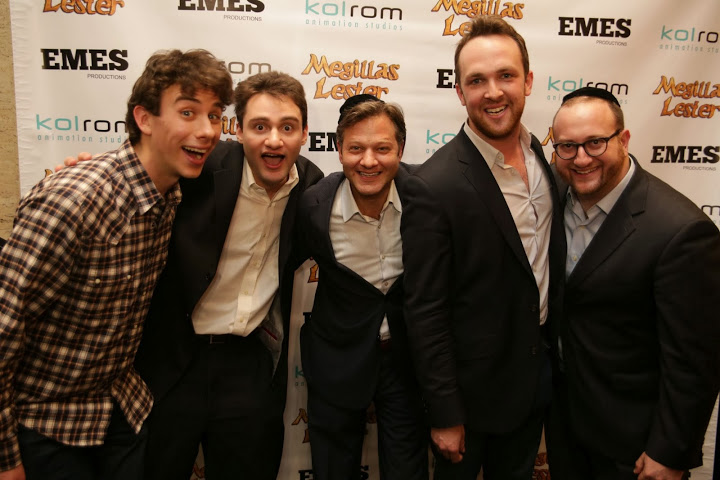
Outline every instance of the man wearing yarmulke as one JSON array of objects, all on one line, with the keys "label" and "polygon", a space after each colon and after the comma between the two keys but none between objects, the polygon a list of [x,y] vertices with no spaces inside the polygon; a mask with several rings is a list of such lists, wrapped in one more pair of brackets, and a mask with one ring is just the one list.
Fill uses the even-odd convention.
[{"label": "man wearing yarmulke", "polygon": [[630,136],[618,101],[609,91],[587,86],[566,96],[552,123],[557,173],[569,186],[563,186],[565,232],[567,241],[566,278],[563,319],[557,329],[559,361],[549,438],[549,462],[553,480],[576,479],[603,480],[686,479],[688,469],[701,465],[703,439],[720,386],[720,233],[711,220],[686,197],[641,168],[636,159],[628,154]]},{"label": "man wearing yarmulke", "polygon": [[300,332],[303,370],[308,386],[308,420],[314,480],[359,479],[368,406],[374,401],[378,430],[380,477],[386,480],[425,480],[428,476],[428,431],[424,424],[420,393],[410,363],[402,311],[403,293],[402,242],[400,236],[400,221],[405,180],[411,167],[401,162],[406,135],[403,113],[398,106],[386,103],[370,95],[364,94],[349,98],[342,107],[337,130],[337,139],[343,171],[330,175],[305,192],[300,203],[297,218],[301,247],[319,264],[319,280],[312,313]]}]

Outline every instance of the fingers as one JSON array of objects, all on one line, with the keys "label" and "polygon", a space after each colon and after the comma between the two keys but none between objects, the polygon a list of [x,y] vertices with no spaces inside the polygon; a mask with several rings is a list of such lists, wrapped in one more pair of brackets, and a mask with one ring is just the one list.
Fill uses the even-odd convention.
[{"label": "fingers", "polygon": [[80,152],[77,157],[70,156],[64,157],[63,164],[59,164],[54,167],[54,171],[57,172],[61,170],[66,167],[74,166],[79,162],[90,160],[93,156],[88,152]]}]

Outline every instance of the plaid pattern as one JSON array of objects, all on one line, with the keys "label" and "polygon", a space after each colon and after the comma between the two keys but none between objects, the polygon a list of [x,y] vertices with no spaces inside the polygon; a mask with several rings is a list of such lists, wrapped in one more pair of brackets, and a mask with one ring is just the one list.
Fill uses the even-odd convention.
[{"label": "plaid pattern", "polygon": [[115,400],[137,432],[152,407],[152,396],[132,365],[156,281],[165,264],[172,225],[181,196],[177,185],[163,198],[142,166],[128,141],[120,147],[78,167],[65,169],[43,180],[22,199],[18,208],[12,233],[0,256],[0,472],[20,464],[16,432],[18,423],[65,444],[76,446],[102,445]]}]

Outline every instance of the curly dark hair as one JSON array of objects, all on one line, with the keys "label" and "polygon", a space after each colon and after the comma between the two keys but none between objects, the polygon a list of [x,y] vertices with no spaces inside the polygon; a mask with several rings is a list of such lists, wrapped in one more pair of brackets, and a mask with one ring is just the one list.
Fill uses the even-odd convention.
[{"label": "curly dark hair", "polygon": [[127,104],[126,127],[130,141],[134,145],[138,143],[141,137],[141,132],[135,120],[133,112],[136,106],[141,106],[154,115],[159,115],[162,93],[168,88],[174,85],[179,85],[183,94],[194,95],[197,89],[206,89],[212,91],[225,106],[230,104],[232,97],[233,81],[223,62],[219,60],[206,50],[200,49],[189,50],[185,52],[174,50],[157,52],[148,59],[145,69],[134,85]]}]

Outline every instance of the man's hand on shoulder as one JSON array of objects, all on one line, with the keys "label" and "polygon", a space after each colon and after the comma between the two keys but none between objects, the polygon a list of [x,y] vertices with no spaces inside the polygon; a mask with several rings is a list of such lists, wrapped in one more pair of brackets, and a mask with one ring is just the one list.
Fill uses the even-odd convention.
[{"label": "man's hand on shoulder", "polygon": [[22,464],[7,471],[0,472],[0,480],[25,480],[26,478],[24,468]]},{"label": "man's hand on shoulder", "polygon": [[650,458],[644,451],[636,462],[635,466],[634,473],[638,475],[638,480],[682,480],[684,471],[676,470],[665,466]]},{"label": "man's hand on shoulder", "polygon": [[465,437],[464,424],[446,428],[431,428],[431,436],[432,440],[441,454],[453,463],[457,463],[461,461],[465,452],[465,446],[464,435]]},{"label": "man's hand on shoulder", "polygon": [[59,171],[66,167],[75,166],[79,162],[90,160],[93,156],[87,152],[80,152],[77,157],[68,156],[64,159],[63,164],[55,165],[55,172]]}]

